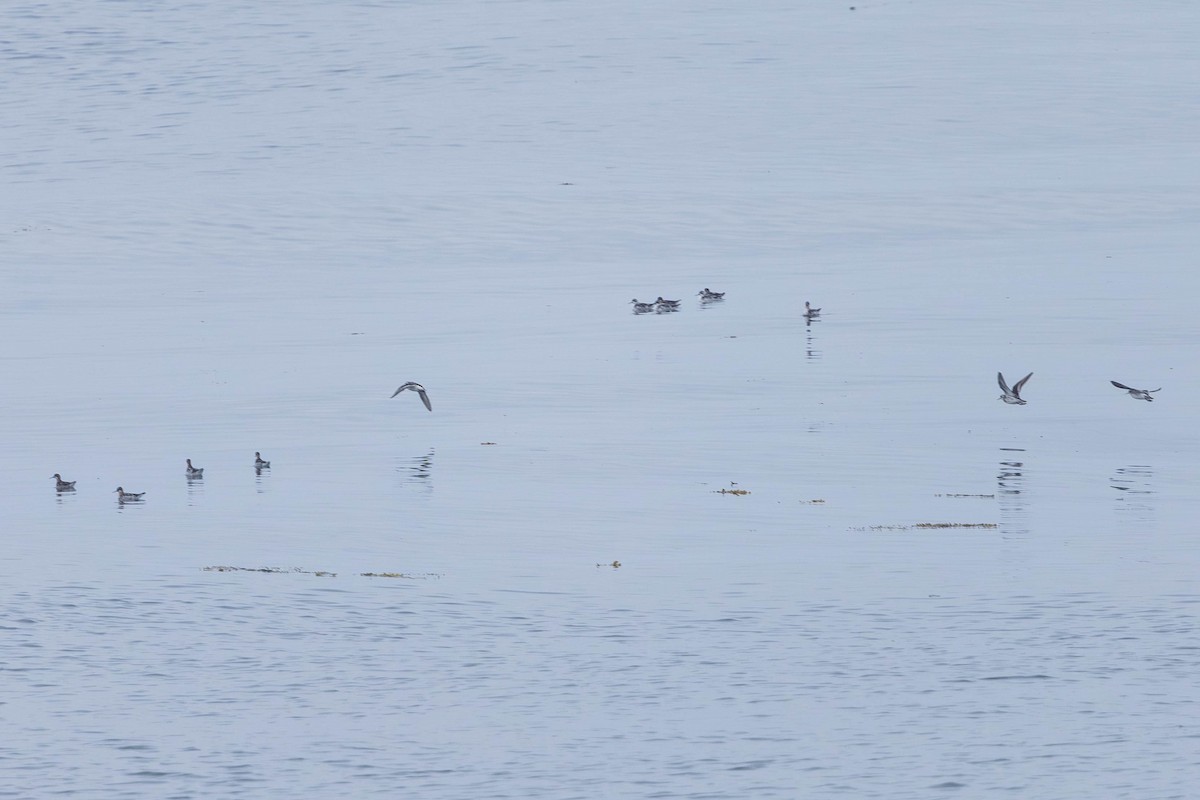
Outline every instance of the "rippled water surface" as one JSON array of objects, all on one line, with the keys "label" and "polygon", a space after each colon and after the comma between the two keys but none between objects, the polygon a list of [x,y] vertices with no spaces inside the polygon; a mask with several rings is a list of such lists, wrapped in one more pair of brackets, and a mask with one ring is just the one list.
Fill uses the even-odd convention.
[{"label": "rippled water surface", "polygon": [[[504,3],[259,4],[21,3],[0,9],[0,197],[2,602],[0,796],[12,797],[796,798],[1183,798],[1195,792],[1198,764],[1197,349],[1197,18],[1187,5],[1155,1],[1121,13],[1084,4],[949,3],[604,5],[520,0]],[[1013,382],[1032,371],[1022,407],[998,402],[997,370]],[[678,313],[633,314],[629,300],[683,299]],[[388,396],[408,379],[428,387],[433,413],[412,393]],[[1112,388],[1111,380],[1160,391],[1148,404]],[[703,286],[728,293],[721,303],[695,297]],[[146,499],[119,504],[117,485]],[[77,486],[55,493],[55,471]],[[206,471],[187,481],[185,458]]]}]

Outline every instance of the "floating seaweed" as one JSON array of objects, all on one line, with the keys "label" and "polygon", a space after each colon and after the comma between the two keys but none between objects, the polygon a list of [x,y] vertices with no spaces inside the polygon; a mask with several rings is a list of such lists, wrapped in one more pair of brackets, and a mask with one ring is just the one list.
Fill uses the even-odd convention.
[{"label": "floating seaweed", "polygon": [[207,566],[202,568],[202,571],[227,572],[234,572],[239,571],[278,574],[308,574],[320,577],[336,577],[336,573],[322,570],[312,571],[307,570],[297,567],[287,569],[276,567],[267,567],[249,568],[233,566]]},{"label": "floating seaweed", "polygon": [[849,530],[860,531],[900,531],[914,529],[928,530],[933,529],[995,529],[999,526],[995,523],[934,523],[924,522],[910,526],[906,525],[876,525],[865,527],[853,527]]}]

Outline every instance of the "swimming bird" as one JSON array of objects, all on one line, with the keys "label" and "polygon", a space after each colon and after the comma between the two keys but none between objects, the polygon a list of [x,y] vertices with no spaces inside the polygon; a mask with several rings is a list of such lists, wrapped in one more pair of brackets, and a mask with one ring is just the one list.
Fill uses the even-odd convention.
[{"label": "swimming bird", "polygon": [[1026,401],[1020,397],[1020,393],[1024,385],[1032,376],[1032,372],[1014,384],[1011,389],[1006,383],[1002,373],[998,372],[998,382],[1003,393],[999,398],[1007,404],[1026,405]]},{"label": "swimming bird", "polygon": [[56,491],[73,491],[75,486],[76,481],[67,481],[61,478],[60,474],[56,473],[52,476],[56,481]]},{"label": "swimming bird", "polygon": [[409,381],[398,387],[391,397],[393,398],[403,391],[408,390],[416,391],[419,395],[427,410],[432,411],[431,403],[424,387],[417,383]]},{"label": "swimming bird", "polygon": [[145,492],[139,493],[125,492],[122,487],[117,487],[115,491],[118,495],[118,501],[122,503],[129,502],[141,501],[144,496]]},{"label": "swimming bird", "polygon": [[202,478],[204,470],[203,468],[194,468],[189,458],[186,463],[186,477],[191,478]]},{"label": "swimming bird", "polygon": [[1110,380],[1110,383],[1117,388],[1127,391],[1132,398],[1150,401],[1154,401],[1150,394],[1156,392],[1161,391],[1161,387],[1154,390],[1142,390],[1129,387],[1114,380]]},{"label": "swimming bird", "polygon": [[723,299],[725,292],[714,292],[706,287],[699,292],[698,295],[702,301],[719,300]]},{"label": "swimming bird", "polygon": [[660,296],[654,302],[659,306],[663,306],[671,308],[677,308],[681,302],[680,300],[667,300]]},{"label": "swimming bird", "polygon": [[634,307],[634,313],[637,314],[650,312],[655,310],[655,306],[654,303],[647,303],[639,302],[635,297],[631,302]]},{"label": "swimming bird", "polygon": [[255,466],[257,469],[268,468],[270,467],[270,461],[263,460],[260,453],[256,451],[255,454]]},{"label": "swimming bird", "polygon": [[812,308],[809,301],[805,301],[805,306],[806,310],[804,316],[810,319],[819,316],[822,308]]}]

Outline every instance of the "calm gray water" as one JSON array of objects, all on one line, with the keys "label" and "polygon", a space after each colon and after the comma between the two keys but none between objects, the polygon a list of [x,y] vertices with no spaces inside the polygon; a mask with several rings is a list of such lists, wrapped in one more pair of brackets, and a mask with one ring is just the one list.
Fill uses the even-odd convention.
[{"label": "calm gray water", "polygon": [[[1188,798],[1200,778],[1196,411],[1200,400],[1196,321],[1200,16],[1188,3],[1148,2],[1120,12],[1087,4],[884,2],[874,4],[545,2],[177,5],[131,2],[15,4],[0,9],[0,308],[0,505],[6,542],[0,565],[0,797],[842,798]],[[998,402],[997,370],[1013,381],[1032,371],[1020,408]],[[629,299],[683,298],[679,313],[633,315]],[[407,379],[428,387],[433,414],[411,393],[387,397]],[[1110,380],[1162,391],[1148,404],[1113,389]],[[727,292],[723,303],[700,304],[703,286]],[[184,458],[207,470],[202,481],[184,479]],[[800,316],[806,299],[825,310],[811,325]],[[118,505],[118,484],[147,500]],[[55,471],[78,486],[56,494]]]}]

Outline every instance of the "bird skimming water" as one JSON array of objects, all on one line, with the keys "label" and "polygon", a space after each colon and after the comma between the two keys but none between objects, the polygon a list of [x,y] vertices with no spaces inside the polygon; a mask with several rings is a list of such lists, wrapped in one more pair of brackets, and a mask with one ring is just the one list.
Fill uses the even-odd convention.
[{"label": "bird skimming water", "polygon": [[411,390],[417,392],[428,411],[432,411],[431,403],[424,387],[417,383],[409,381],[398,387],[391,397],[393,398],[405,390]]},{"label": "bird skimming water", "polygon": [[1027,401],[1020,397],[1020,393],[1024,385],[1032,376],[1032,372],[1020,380],[1011,388],[1006,383],[1002,373],[998,372],[998,382],[1003,393],[999,399],[1003,400],[1007,404],[1025,405]]},{"label": "bird skimming water", "polygon": [[1110,383],[1117,388],[1127,391],[1132,398],[1150,401],[1154,401],[1150,394],[1156,392],[1161,391],[1161,387],[1154,390],[1143,390],[1130,387],[1111,379]]}]

